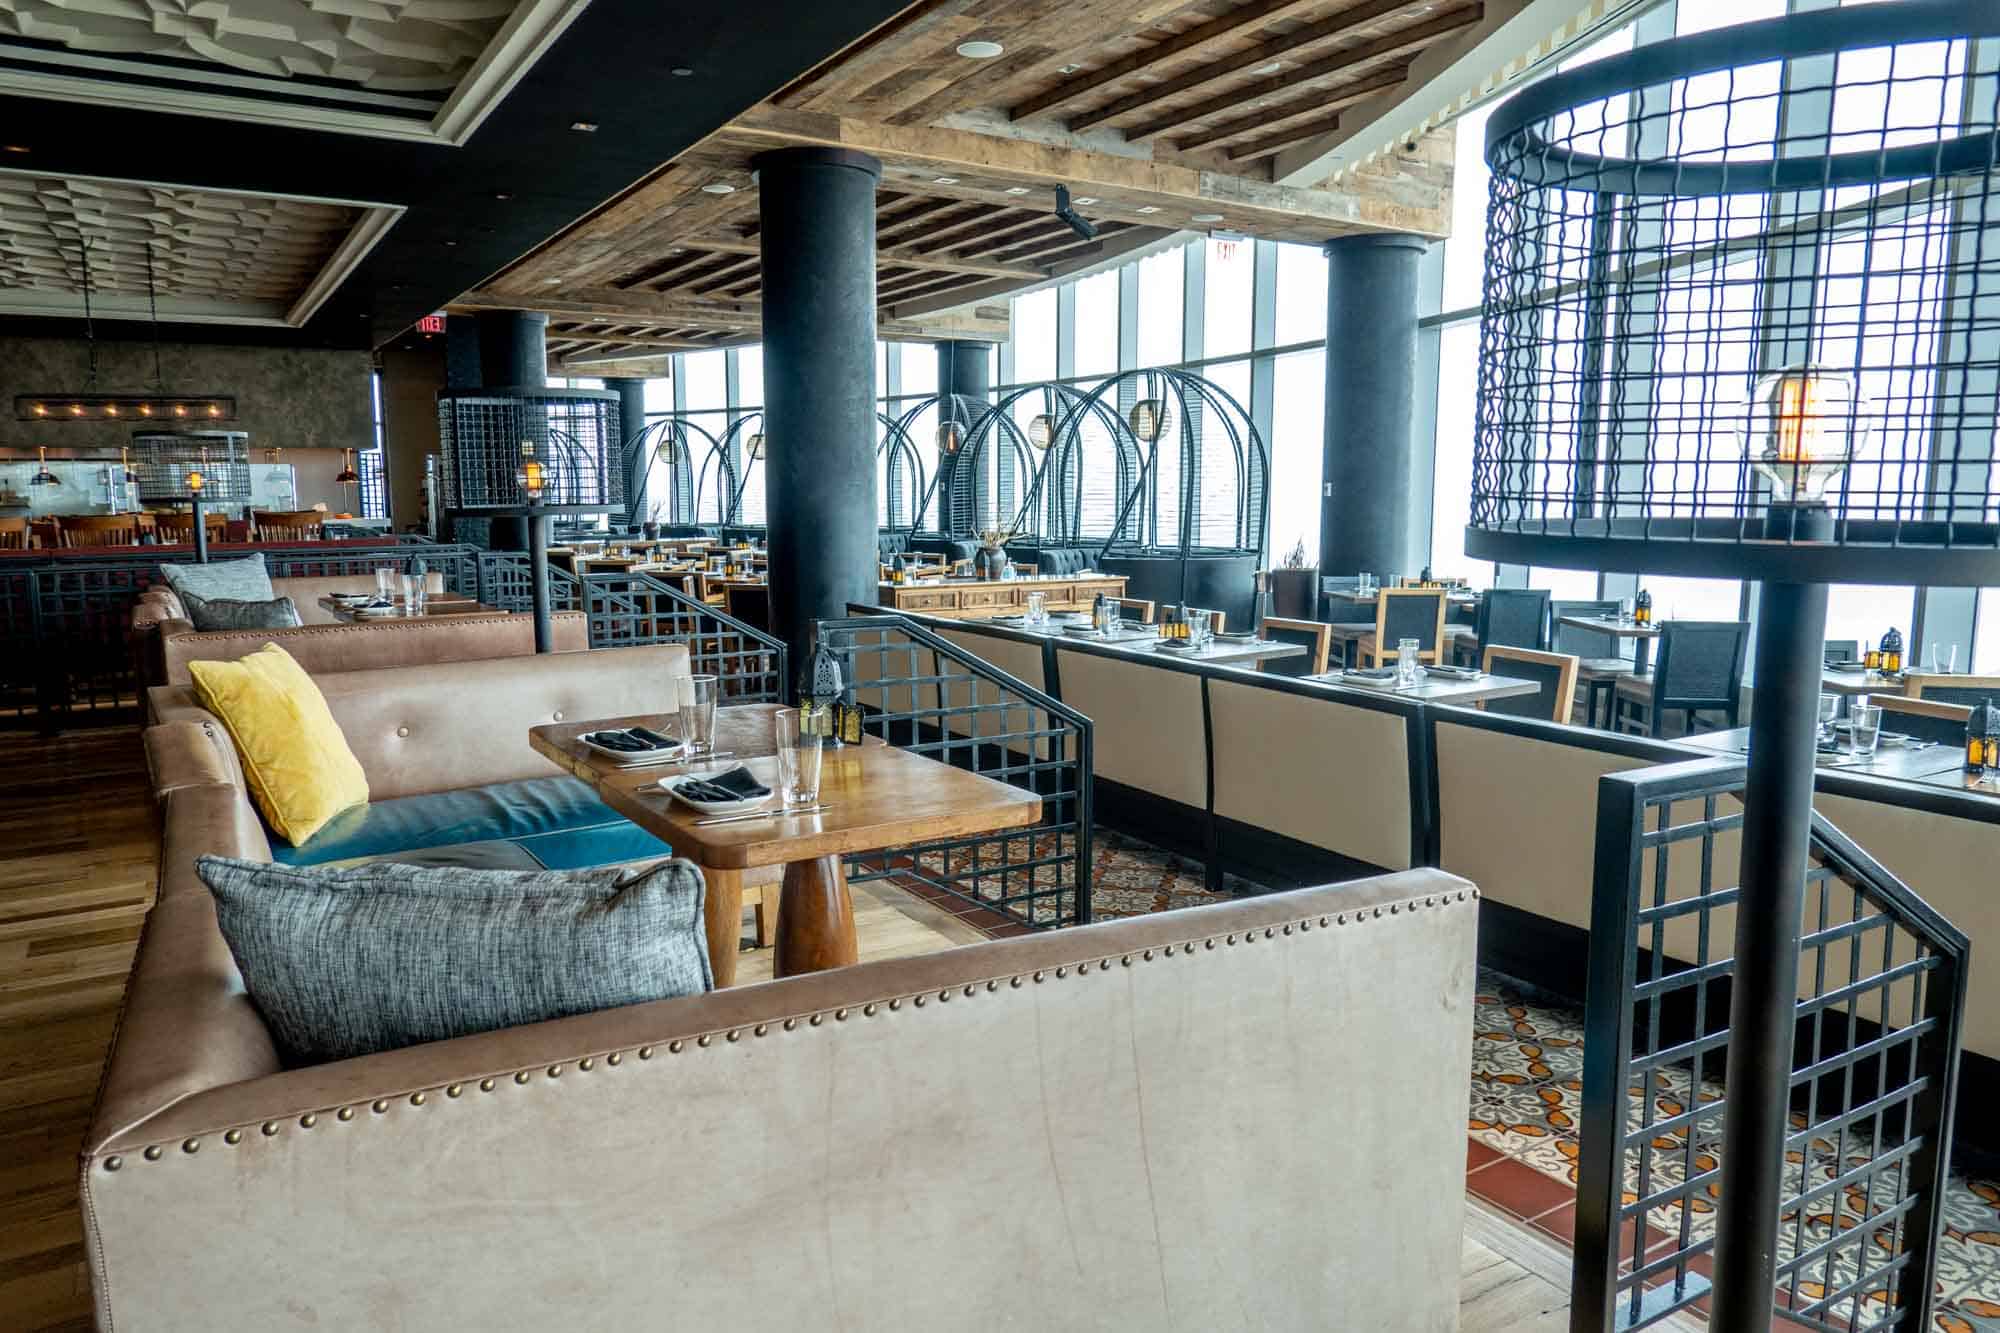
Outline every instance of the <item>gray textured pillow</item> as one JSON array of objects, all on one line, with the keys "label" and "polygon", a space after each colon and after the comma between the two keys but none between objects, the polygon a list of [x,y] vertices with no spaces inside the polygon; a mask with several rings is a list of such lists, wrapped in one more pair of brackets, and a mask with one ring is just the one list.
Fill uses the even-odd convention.
[{"label": "gray textured pillow", "polygon": [[619,1006],[704,992],[714,985],[705,940],[703,876],[689,861],[671,859],[641,867],[559,872],[486,871],[384,863],[334,870],[204,856],[196,869],[215,897],[219,924],[245,982],[287,1063],[310,1064]]},{"label": "gray textured pillow", "polygon": [[206,563],[166,563],[161,566],[162,575],[176,592],[212,599],[225,598],[247,601],[269,601],[276,595],[267,572],[264,554],[259,552],[243,559]]},{"label": "gray textured pillow", "polygon": [[298,627],[303,623],[294,602],[289,596],[263,601],[250,601],[227,598],[209,598],[185,592],[181,599],[193,626],[197,631],[262,630]]}]

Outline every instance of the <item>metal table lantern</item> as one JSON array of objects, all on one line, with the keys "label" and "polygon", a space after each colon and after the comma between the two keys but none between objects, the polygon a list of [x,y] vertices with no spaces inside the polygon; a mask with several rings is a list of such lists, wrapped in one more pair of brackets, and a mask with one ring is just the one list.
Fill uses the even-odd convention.
[{"label": "metal table lantern", "polygon": [[[1819,9],[1637,47],[1535,83],[1499,107],[1489,121],[1485,155],[1491,171],[1469,554],[1519,565],[1759,580],[1754,701],[1743,811],[1712,1299],[1716,1329],[1767,1328],[1780,1259],[1774,1237],[1789,1199],[1782,1181],[1797,1075],[1793,1050],[1815,768],[1816,711],[1829,583],[2000,584],[2000,539],[1993,468],[2000,387],[1999,6],[1913,2]],[[1888,1305],[1854,1317],[1876,1327],[1920,1327],[1935,1265],[1937,1211],[1908,1184],[1921,1153],[1909,1147],[1892,1241],[1853,1239],[1857,1291],[1879,1279]],[[1699,1277],[1618,1272],[1618,1327],[1641,1327],[1703,1295]],[[1816,1328],[1835,1319],[1836,1281],[1825,1310],[1791,1312]]]}]

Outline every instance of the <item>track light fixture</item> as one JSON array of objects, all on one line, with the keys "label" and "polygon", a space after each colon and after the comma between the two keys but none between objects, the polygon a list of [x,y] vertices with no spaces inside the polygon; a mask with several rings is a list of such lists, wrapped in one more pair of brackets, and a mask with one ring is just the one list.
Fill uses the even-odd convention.
[{"label": "track light fixture", "polygon": [[1072,205],[1068,187],[1059,185],[1056,189],[1056,216],[1066,223],[1078,236],[1085,240],[1094,240],[1098,234],[1096,226],[1087,219],[1077,213]]}]

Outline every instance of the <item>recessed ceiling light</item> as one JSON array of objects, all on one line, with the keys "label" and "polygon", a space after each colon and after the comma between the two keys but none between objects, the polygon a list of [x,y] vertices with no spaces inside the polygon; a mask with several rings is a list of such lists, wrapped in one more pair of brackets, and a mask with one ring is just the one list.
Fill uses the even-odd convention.
[{"label": "recessed ceiling light", "polygon": [[1268,76],[1279,72],[1285,68],[1285,63],[1281,61],[1272,61],[1251,71],[1254,76]]},{"label": "recessed ceiling light", "polygon": [[1220,213],[1199,213],[1191,215],[1191,221],[1198,224],[1209,224],[1224,221],[1224,215]]},{"label": "recessed ceiling light", "polygon": [[512,192],[501,191],[494,192],[493,198],[498,201],[507,201],[513,198]]},{"label": "recessed ceiling light", "polygon": [[1134,210],[1140,214],[1150,215],[1160,211],[1158,206],[1147,205],[1138,207]]},{"label": "recessed ceiling light", "polygon": [[718,195],[727,195],[735,192],[736,186],[725,182],[718,181],[705,184],[701,188],[703,192]]},{"label": "recessed ceiling light", "polygon": [[1063,75],[1067,75],[1075,72],[1081,68],[1081,65],[1076,63],[1070,63],[1058,67],[1057,73]]},{"label": "recessed ceiling light", "polygon": [[596,133],[599,127],[597,123],[579,120],[571,123],[570,130],[583,133]]},{"label": "recessed ceiling light", "polygon": [[1030,187],[1020,186],[1015,186],[1006,188],[1005,194],[1016,196],[1026,195],[1031,192]]},{"label": "recessed ceiling light", "polygon": [[957,177],[941,176],[934,179],[933,183],[939,185],[954,185],[960,182]]},{"label": "recessed ceiling light", "polygon": [[543,285],[551,286],[560,284],[564,279],[556,277],[552,277],[543,279]]},{"label": "recessed ceiling light", "polygon": [[1073,203],[1078,206],[1087,206],[1096,204],[1100,201],[1095,197],[1083,196],[1074,198]]},{"label": "recessed ceiling light", "polygon": [[981,60],[994,58],[1003,54],[1004,48],[1000,43],[982,40],[973,40],[959,44],[956,48],[957,54],[964,58]]},{"label": "recessed ceiling light", "polygon": [[683,66],[678,66],[670,69],[670,74],[675,77],[691,77],[695,72],[692,68]]},{"label": "recessed ceiling light", "polygon": [[10,144],[4,146],[4,151],[8,153],[17,154],[25,154],[31,151],[30,147],[26,145]]},{"label": "recessed ceiling light", "polygon": [[444,239],[443,244],[447,247],[455,247],[460,243],[454,239]]}]

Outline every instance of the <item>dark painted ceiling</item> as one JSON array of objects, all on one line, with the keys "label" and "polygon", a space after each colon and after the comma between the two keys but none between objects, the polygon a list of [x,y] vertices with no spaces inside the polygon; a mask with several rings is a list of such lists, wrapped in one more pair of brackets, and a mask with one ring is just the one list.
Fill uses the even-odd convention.
[{"label": "dark painted ceiling", "polygon": [[[293,331],[176,324],[161,329],[167,339],[378,346],[644,177],[741,112],[900,11],[907,0],[754,0],[749,4],[694,0],[594,0],[461,148],[32,98],[0,96],[0,126],[29,153],[8,155],[7,168],[208,187],[335,197],[404,205],[408,211],[305,329]],[[81,332],[81,320],[9,319],[0,328],[69,336]],[[98,321],[99,337],[150,337],[145,326]],[[598,125],[595,134],[570,129],[578,120]]]}]

